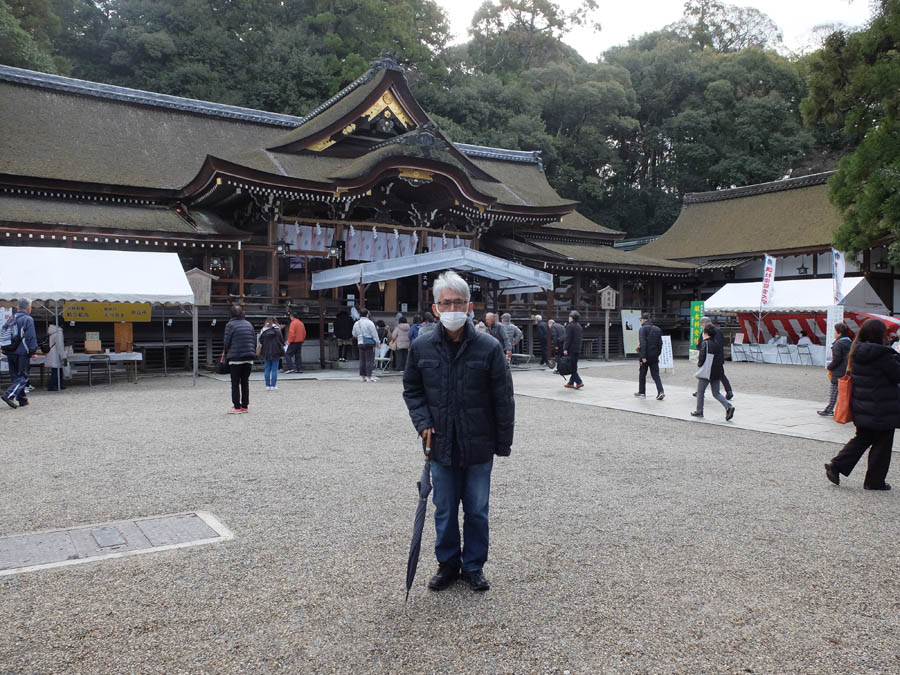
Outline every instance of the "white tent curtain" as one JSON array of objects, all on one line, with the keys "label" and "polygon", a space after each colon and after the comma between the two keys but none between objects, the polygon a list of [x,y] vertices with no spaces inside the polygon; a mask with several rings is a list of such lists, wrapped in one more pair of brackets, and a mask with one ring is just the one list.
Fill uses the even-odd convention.
[{"label": "white tent curtain", "polygon": [[[834,303],[832,278],[775,281],[774,302],[764,308],[765,313],[793,312],[826,312]],[[705,301],[704,309],[706,313],[727,312],[759,312],[762,282],[728,283]],[[842,304],[847,311],[855,311],[886,314],[887,308],[869,283],[862,277],[846,277],[843,283],[844,298]]]}]

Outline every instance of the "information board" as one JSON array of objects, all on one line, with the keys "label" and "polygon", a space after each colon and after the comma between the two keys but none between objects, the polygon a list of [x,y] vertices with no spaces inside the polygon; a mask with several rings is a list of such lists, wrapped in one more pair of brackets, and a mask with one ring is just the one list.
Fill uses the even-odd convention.
[{"label": "information board", "polygon": [[91,302],[77,302],[67,304],[63,312],[63,318],[67,321],[96,322],[149,322],[151,318],[151,303],[113,303]]},{"label": "information board", "polygon": [[662,349],[659,361],[659,367],[661,368],[674,370],[674,359],[671,336],[665,335],[662,338]]},{"label": "information board", "polygon": [[626,356],[636,355],[639,344],[639,331],[641,326],[640,321],[641,311],[632,309],[623,309],[621,312],[621,318],[623,337],[623,347]]}]

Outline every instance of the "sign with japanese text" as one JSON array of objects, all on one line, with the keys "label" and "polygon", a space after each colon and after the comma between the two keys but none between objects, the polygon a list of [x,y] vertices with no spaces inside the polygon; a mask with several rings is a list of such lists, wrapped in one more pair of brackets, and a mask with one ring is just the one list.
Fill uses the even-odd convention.
[{"label": "sign with japanese text", "polygon": [[704,315],[704,309],[705,303],[702,301],[692,301],[691,306],[690,320],[691,322],[691,337],[689,345],[689,350],[695,350],[700,339],[702,328],[700,321]]},{"label": "sign with japanese text", "polygon": [[67,321],[94,322],[149,322],[151,318],[151,303],[114,303],[92,302],[77,302],[67,304],[63,312],[63,318]]},{"label": "sign with japanese text", "polygon": [[671,336],[665,334],[662,338],[662,349],[658,364],[660,368],[674,370],[674,359]]},{"label": "sign with japanese text", "polygon": [[845,297],[842,291],[842,287],[845,271],[845,258],[842,252],[832,249],[833,261],[833,286],[834,304],[839,306]]},{"label": "sign with japanese text", "polygon": [[774,257],[767,255],[765,256],[764,271],[760,303],[760,307],[766,307],[773,303],[776,262]]}]

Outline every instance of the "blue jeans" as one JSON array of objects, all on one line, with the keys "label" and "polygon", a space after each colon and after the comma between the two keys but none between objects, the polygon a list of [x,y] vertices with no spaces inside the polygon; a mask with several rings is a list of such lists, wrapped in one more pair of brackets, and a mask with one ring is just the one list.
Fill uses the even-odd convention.
[{"label": "blue jeans", "polygon": [[30,360],[28,354],[13,353],[7,355],[11,383],[10,387],[6,390],[5,395],[11,399],[17,399],[20,403],[27,400],[25,389],[28,383],[28,373],[30,366]]},{"label": "blue jeans", "polygon": [[[465,573],[481,570],[488,557],[489,537],[489,506],[490,482],[493,460],[485,463],[464,467],[449,467],[441,465],[434,461],[430,462],[433,487],[433,501],[435,508],[435,521],[436,535],[435,552],[438,563],[460,566]],[[463,506],[464,516],[463,533],[465,548],[461,548],[458,512],[460,501]]]},{"label": "blue jeans", "polygon": [[267,387],[271,386],[272,387],[276,386],[279,360],[275,359],[273,360],[264,360],[264,367],[265,383]]}]

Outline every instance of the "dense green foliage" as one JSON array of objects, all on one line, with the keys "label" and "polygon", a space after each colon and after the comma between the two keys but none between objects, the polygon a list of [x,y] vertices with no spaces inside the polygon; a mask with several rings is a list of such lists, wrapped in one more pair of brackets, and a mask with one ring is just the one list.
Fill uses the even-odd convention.
[{"label": "dense green foliage", "polygon": [[835,235],[835,245],[854,254],[887,236],[892,236],[891,255],[895,265],[900,263],[900,118],[900,0],[882,0],[880,11],[867,30],[852,34],[834,33],[826,41],[825,48],[811,57],[809,64],[809,95],[802,105],[807,122],[840,132],[847,143],[856,145],[855,151],[842,159],[829,187],[831,199],[844,215],[844,223]]},{"label": "dense green foliage", "polygon": [[[0,0],[0,62],[154,91],[300,115],[307,112],[364,71],[372,59],[389,50],[407,67],[411,87],[423,106],[454,141],[541,151],[549,180],[563,196],[582,201],[581,212],[600,223],[636,235],[661,232],[674,221],[685,193],[774,180],[811,167],[826,169],[834,157],[859,143],[860,163],[848,158],[834,183],[837,202],[859,221],[843,235],[849,246],[890,228],[880,211],[874,228],[873,209],[889,203],[890,172],[873,175],[869,162],[897,157],[895,119],[897,99],[897,0],[884,0],[884,18],[865,33],[832,35],[823,51],[793,62],[774,51],[782,43],[778,27],[761,12],[712,0],[687,0],[682,21],[609,50],[598,63],[588,63],[561,40],[573,26],[594,25],[600,11],[592,0],[567,13],[551,0],[488,0],[475,12],[466,44],[447,47],[450,27],[435,0],[31,0],[13,3]],[[853,198],[863,180],[873,201],[864,208]],[[800,103],[805,96],[808,127],[801,124]]]}]

